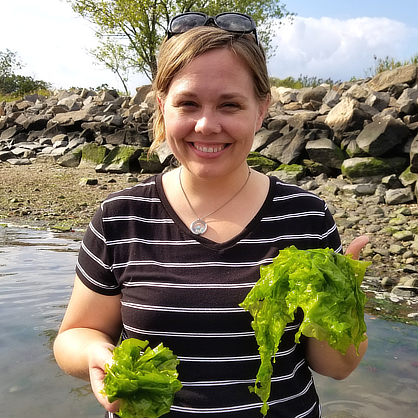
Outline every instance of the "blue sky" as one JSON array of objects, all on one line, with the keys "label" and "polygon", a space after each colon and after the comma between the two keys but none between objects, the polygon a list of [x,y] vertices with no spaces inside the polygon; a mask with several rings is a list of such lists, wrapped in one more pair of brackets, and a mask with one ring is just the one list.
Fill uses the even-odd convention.
[{"label": "blue sky", "polygon": [[385,0],[359,0],[343,1],[321,0],[310,1],[306,0],[289,0],[284,2],[288,10],[297,14],[292,24],[286,23],[277,29],[275,38],[276,54],[269,62],[270,75],[282,78],[292,76],[296,78],[302,74],[310,77],[329,78],[334,80],[349,81],[352,77],[363,78],[371,73],[369,69],[375,66],[375,56],[382,59],[387,56],[402,61],[418,53],[418,21],[416,17],[418,10],[418,0],[389,1]]},{"label": "blue sky", "polygon": [[[385,0],[353,0],[349,1],[327,0],[283,0],[288,10],[297,14],[292,24],[277,25],[274,40],[276,54],[269,62],[270,75],[281,78],[304,76],[346,81],[352,77],[361,78],[366,76],[367,69],[374,65],[374,56],[381,58],[389,56],[399,60],[407,59],[418,52],[418,0],[391,1]],[[17,53],[25,66],[19,73],[50,82],[57,88],[84,87],[96,87],[104,83],[122,90],[122,86],[111,72],[94,63],[94,59],[88,54],[88,50],[98,45],[92,29],[86,21],[74,14],[66,1],[58,0],[15,0],[1,2],[0,51],[8,49]],[[131,74],[129,88],[132,93],[136,86],[149,83],[144,76]]]}]

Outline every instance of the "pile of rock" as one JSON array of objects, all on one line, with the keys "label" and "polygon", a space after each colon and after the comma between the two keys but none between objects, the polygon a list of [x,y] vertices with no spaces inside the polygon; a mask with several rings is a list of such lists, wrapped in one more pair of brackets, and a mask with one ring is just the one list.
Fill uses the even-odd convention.
[{"label": "pile of rock", "polygon": [[[249,164],[265,172],[274,171],[275,175],[293,182],[309,176],[313,177],[324,174],[330,177],[341,176],[347,180],[354,194],[375,195],[389,204],[413,202],[417,196],[418,161],[418,66],[410,65],[380,74],[371,79],[341,83],[332,87],[326,86],[296,90],[285,88],[272,88],[272,103],[262,129],[256,134],[252,152],[249,158]],[[114,91],[103,91],[98,94],[90,90],[61,91],[49,98],[34,95],[15,102],[0,104],[0,161],[16,164],[51,161],[66,166],[77,166],[81,164],[94,164],[98,171],[151,173],[162,171],[173,160],[168,146],[161,146],[155,158],[147,159],[147,150],[152,140],[151,122],[155,104],[151,86],[142,86],[133,98],[121,97]]]},{"label": "pile of rock", "polygon": [[[120,97],[116,91],[108,90],[99,93],[85,89],[66,91],[57,91],[53,96],[48,98],[34,94],[14,102],[0,104],[0,161],[22,165],[37,162],[48,162],[75,167],[81,164],[101,165],[103,171],[125,172],[140,169],[138,159],[150,145],[149,125],[154,109],[151,85],[138,88],[135,97]],[[145,158],[144,167],[149,170],[160,170],[164,167],[160,164],[148,163]],[[121,148],[121,153],[116,152]]]}]

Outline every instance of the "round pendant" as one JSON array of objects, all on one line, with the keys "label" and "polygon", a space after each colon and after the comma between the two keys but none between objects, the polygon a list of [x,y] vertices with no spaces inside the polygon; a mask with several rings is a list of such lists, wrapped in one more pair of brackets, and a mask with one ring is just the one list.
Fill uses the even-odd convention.
[{"label": "round pendant", "polygon": [[207,228],[207,225],[205,221],[201,219],[196,219],[198,220],[193,221],[190,226],[190,230],[196,235],[201,235],[206,232]]}]

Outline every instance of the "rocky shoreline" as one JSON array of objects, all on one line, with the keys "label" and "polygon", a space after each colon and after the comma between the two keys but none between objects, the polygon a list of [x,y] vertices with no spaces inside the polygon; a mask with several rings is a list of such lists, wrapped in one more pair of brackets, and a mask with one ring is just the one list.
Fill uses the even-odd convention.
[{"label": "rocky shoreline", "polygon": [[[302,187],[319,195],[327,202],[336,220],[345,248],[354,237],[365,234],[371,238],[363,253],[363,259],[371,261],[363,287],[370,297],[368,307],[370,313],[397,318],[418,325],[418,130],[418,66],[409,65],[369,79],[299,90],[272,87],[272,103],[262,129],[257,133],[248,162],[251,167]],[[116,91],[94,92],[90,90],[58,91],[49,98],[33,95],[12,103],[0,102],[0,216],[5,224],[14,224],[45,228],[81,235],[100,202],[111,192],[127,187],[148,176],[169,169],[173,162],[171,151],[165,146],[160,147],[157,154],[148,159],[147,152],[152,140],[152,118],[154,110],[154,97],[150,86],[142,86],[134,97],[120,97]]]}]

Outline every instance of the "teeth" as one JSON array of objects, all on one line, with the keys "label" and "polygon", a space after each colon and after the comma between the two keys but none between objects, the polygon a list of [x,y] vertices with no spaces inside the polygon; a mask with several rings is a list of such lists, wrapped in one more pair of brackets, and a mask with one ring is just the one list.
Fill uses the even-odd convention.
[{"label": "teeth", "polygon": [[195,148],[200,151],[202,152],[209,153],[214,153],[219,152],[224,148],[223,144],[222,146],[214,147],[207,147],[205,146],[203,147],[195,144]]}]

